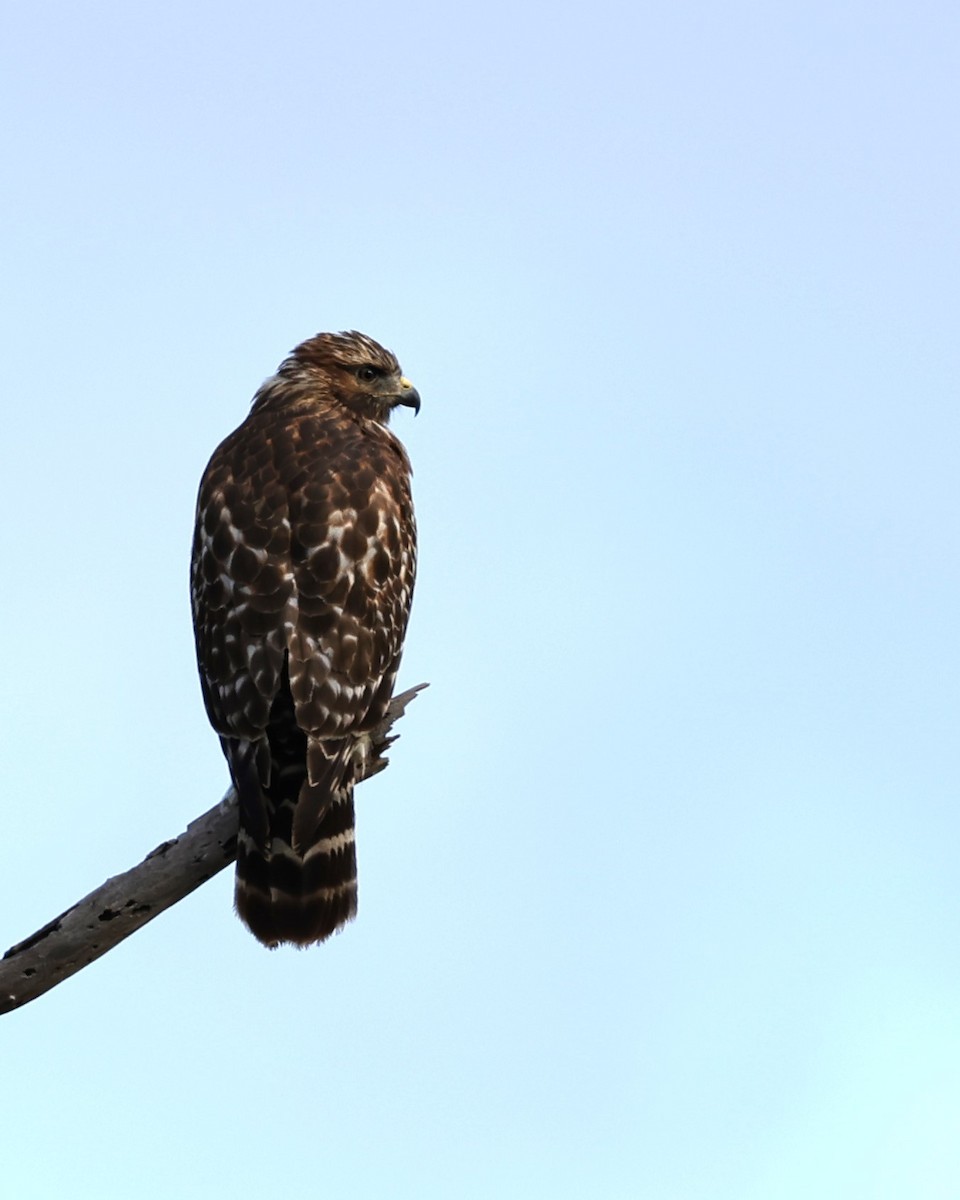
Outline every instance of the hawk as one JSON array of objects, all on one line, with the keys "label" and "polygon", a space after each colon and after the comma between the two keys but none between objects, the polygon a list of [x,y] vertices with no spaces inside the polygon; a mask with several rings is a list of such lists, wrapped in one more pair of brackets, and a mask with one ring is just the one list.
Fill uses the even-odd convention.
[{"label": "hawk", "polygon": [[198,663],[205,708],[223,747],[239,802],[235,905],[240,917],[260,942],[272,947],[285,942],[303,946],[323,941],[357,913],[357,887],[353,792],[375,726],[383,720],[395,683],[415,583],[416,541],[409,458],[387,423],[395,406],[420,408],[420,397],[392,354],[364,333],[320,333],[299,345],[255,394],[248,417],[213,453],[200,484],[192,558],[192,605]]}]

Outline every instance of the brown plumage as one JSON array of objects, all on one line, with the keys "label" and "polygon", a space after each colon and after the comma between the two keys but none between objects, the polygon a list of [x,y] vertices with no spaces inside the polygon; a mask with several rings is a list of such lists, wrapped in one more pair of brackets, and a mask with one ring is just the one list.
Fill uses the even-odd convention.
[{"label": "brown plumage", "polygon": [[220,739],[240,801],[236,894],[236,910],[257,938],[266,945],[320,942],[356,914],[357,894],[353,791],[357,768],[369,750],[369,732],[382,720],[393,691],[414,588],[416,537],[407,454],[386,423],[397,404],[419,408],[419,395],[402,374],[394,355],[363,334],[320,334],[298,346],[256,393],[248,418],[214,452],[200,484],[192,562],[193,616],[202,689],[209,718]]}]

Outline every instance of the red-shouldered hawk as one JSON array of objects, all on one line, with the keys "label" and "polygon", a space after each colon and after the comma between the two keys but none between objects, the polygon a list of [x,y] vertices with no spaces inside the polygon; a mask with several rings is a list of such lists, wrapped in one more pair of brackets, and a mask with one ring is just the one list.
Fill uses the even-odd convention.
[{"label": "red-shouldered hawk", "polygon": [[414,588],[416,539],[408,456],[387,425],[392,409],[401,404],[419,410],[421,400],[392,353],[359,332],[319,334],[298,346],[256,393],[249,416],[215,451],[200,482],[192,560],[192,603],[198,661],[206,711],[220,739],[240,802],[235,901],[237,912],[256,937],[270,947],[286,941],[303,946],[324,940],[356,913],[357,895],[353,790],[358,768],[370,746],[369,732],[383,719],[393,691]]}]

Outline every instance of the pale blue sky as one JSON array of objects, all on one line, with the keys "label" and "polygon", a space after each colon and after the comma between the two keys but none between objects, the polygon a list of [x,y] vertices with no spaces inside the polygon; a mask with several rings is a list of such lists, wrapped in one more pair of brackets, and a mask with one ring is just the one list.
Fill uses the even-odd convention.
[{"label": "pale blue sky", "polygon": [[0,1153],[5,1192],[19,1200],[271,1196],[648,1200],[956,1200],[960,1195],[960,990],[958,528],[958,14],[948,3],[430,5],[10,4],[0,51],[3,396],[2,754],[8,819],[0,859],[0,944],[14,943],[214,803],[227,775],[195,682],[186,570],[197,480],[214,445],[243,418],[254,390],[296,342],[321,329],[361,328],[393,348],[424,398],[421,415],[396,420],[414,463],[423,560],[401,682],[433,684],[409,713],[389,771],[359,792],[360,917],[340,938],[311,953],[265,953],[235,921],[226,873],[74,979],[0,1023]]}]

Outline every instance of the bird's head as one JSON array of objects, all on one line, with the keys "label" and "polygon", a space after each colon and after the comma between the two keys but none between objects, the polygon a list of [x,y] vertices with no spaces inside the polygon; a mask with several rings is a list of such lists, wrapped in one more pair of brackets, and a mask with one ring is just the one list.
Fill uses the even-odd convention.
[{"label": "bird's head", "polygon": [[420,396],[410,381],[404,377],[395,355],[366,335],[355,331],[339,333],[321,333],[300,344],[293,352],[287,363],[321,381],[335,399],[356,414],[386,423],[393,409],[399,406],[408,406],[419,412]]}]

